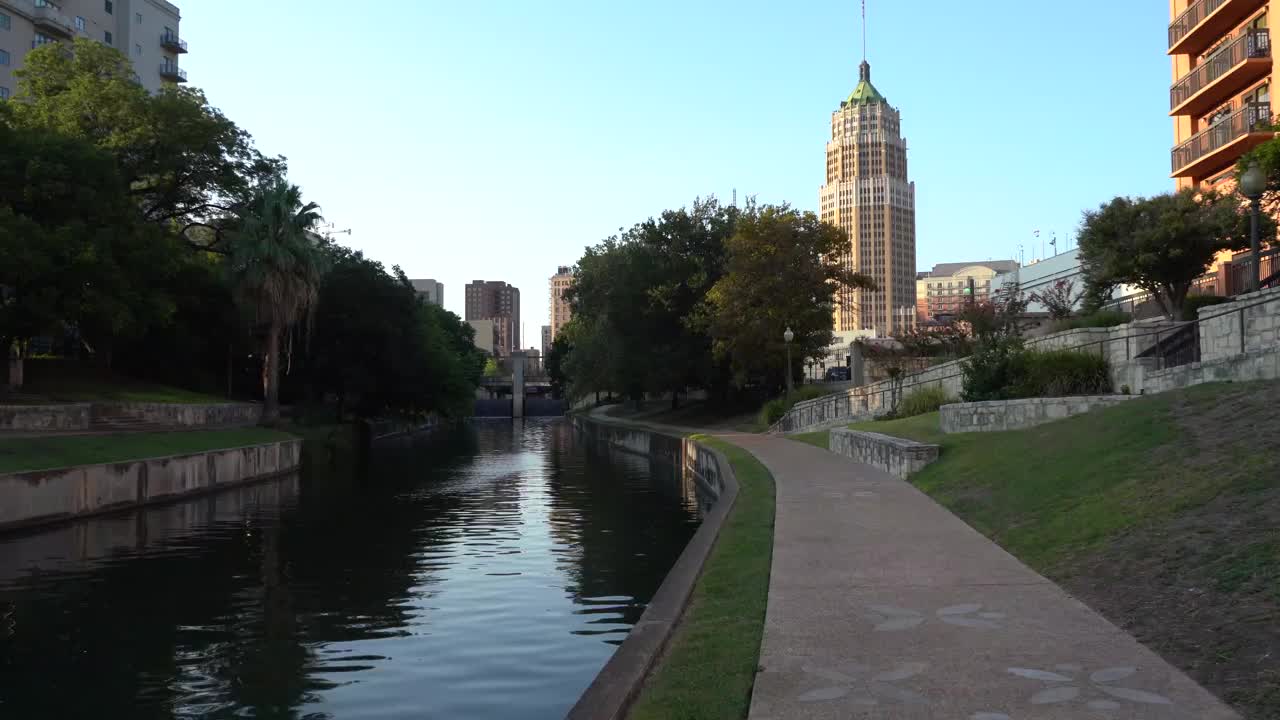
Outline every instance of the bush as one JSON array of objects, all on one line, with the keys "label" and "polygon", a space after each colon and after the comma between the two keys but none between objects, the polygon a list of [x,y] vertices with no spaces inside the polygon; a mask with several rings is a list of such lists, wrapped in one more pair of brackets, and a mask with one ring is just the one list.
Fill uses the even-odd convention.
[{"label": "bush", "polygon": [[1182,320],[1187,321],[1194,321],[1199,319],[1199,310],[1204,307],[1207,307],[1229,302],[1230,298],[1208,295],[1195,295],[1187,297],[1184,302],[1182,312]]},{"label": "bush", "polygon": [[785,395],[768,401],[761,408],[758,415],[758,421],[767,426],[771,426],[779,420],[797,403],[818,398],[831,394],[830,390],[818,385],[805,385],[794,389],[789,400]]},{"label": "bush", "polygon": [[1070,350],[1027,353],[1023,367],[1025,375],[1013,395],[1021,398],[1108,394],[1113,391],[1108,360],[1092,353]]},{"label": "bush", "polygon": [[953,401],[942,387],[933,386],[917,389],[906,395],[898,406],[897,417],[910,417],[936,411],[943,405]]},{"label": "bush", "polygon": [[784,398],[776,398],[766,402],[760,410],[758,418],[761,424],[765,426],[770,427],[784,416],[789,409],[789,405]]},{"label": "bush", "polygon": [[1070,350],[1040,352],[1027,350],[1017,338],[1000,338],[983,343],[963,366],[964,380],[963,400],[970,402],[1038,397],[1105,394],[1112,392],[1109,363],[1106,359],[1092,353]]}]

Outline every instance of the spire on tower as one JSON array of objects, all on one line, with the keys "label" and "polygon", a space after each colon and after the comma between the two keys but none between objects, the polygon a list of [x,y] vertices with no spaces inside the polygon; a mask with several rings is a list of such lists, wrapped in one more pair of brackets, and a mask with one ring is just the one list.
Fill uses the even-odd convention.
[{"label": "spire on tower", "polygon": [[862,0],[862,25],[863,65],[866,66],[867,54],[867,34],[866,11],[866,0]]}]

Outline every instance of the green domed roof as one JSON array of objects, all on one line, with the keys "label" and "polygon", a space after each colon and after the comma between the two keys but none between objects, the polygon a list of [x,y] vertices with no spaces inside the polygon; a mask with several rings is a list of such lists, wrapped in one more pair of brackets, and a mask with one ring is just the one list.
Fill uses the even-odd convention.
[{"label": "green domed roof", "polygon": [[870,79],[870,65],[864,60],[859,67],[860,73],[860,81],[844,103],[846,105],[867,105],[881,103],[887,103],[887,99],[875,88]]}]

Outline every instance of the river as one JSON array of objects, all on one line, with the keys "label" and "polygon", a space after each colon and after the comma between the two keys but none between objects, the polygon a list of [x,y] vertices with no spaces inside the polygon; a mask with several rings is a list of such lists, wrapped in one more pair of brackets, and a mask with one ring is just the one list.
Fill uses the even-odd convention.
[{"label": "river", "polygon": [[0,718],[212,718],[560,720],[623,639],[698,525],[698,501],[670,465],[593,446],[562,420],[483,422],[443,431],[424,447],[376,451],[363,472],[312,472],[185,502],[78,522],[34,534],[0,537]]}]

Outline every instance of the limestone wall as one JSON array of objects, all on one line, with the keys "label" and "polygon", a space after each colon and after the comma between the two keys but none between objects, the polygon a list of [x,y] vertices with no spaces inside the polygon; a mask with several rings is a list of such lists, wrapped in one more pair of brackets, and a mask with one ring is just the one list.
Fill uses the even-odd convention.
[{"label": "limestone wall", "polygon": [[183,404],[171,403],[105,402],[92,404],[94,416],[116,414],[137,417],[149,423],[179,426],[234,425],[253,425],[261,420],[262,405],[254,403]]},{"label": "limestone wall", "polygon": [[272,477],[298,470],[301,460],[302,440],[289,440],[254,446],[109,464],[91,465],[0,475],[0,530],[52,522],[194,495],[245,482]]},{"label": "limestone wall", "polygon": [[91,415],[90,405],[86,403],[39,405],[0,405],[0,431],[34,432],[53,431],[84,430],[89,427]]},{"label": "limestone wall", "polygon": [[858,462],[878,468],[904,480],[938,459],[940,449],[938,445],[925,444],[872,432],[855,431],[845,428],[831,430],[829,448],[833,452],[850,458]]},{"label": "limestone wall", "polygon": [[1280,345],[1280,287],[1239,296],[1233,302],[1201,308],[1199,312],[1200,328],[1201,362],[1206,363],[1238,355],[1259,352]]},{"label": "limestone wall", "polygon": [[1030,428],[1060,419],[1088,412],[1101,407],[1109,407],[1134,398],[1126,395],[1108,395],[1055,398],[1038,398],[949,404],[942,407],[940,414],[941,430],[946,433],[991,432]]},{"label": "limestone wall", "polygon": [[1210,382],[1265,380],[1280,380],[1280,344],[1263,349],[1251,350],[1244,354],[1220,358],[1207,362],[1200,362],[1147,373],[1144,379],[1144,393],[1157,393]]}]

